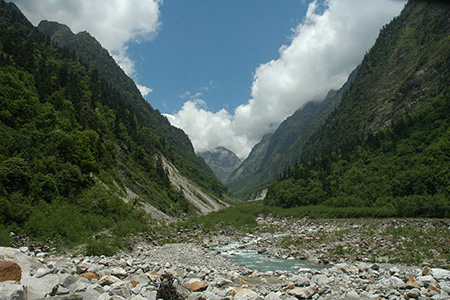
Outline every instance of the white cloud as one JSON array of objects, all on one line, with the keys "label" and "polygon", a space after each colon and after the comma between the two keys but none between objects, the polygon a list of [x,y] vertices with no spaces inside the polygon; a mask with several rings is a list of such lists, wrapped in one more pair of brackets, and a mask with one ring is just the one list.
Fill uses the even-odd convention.
[{"label": "white cloud", "polygon": [[218,146],[223,146],[234,151],[239,157],[245,157],[248,153],[249,149],[247,143],[247,138],[244,136],[238,136],[233,130],[233,117],[227,111],[223,109],[215,113],[210,112],[206,110],[206,103],[202,100],[198,99],[194,99],[185,102],[181,110],[175,115],[166,115],[172,125],[183,129],[190,138],[195,148],[196,152],[201,152],[213,149]]},{"label": "white cloud", "polygon": [[128,75],[135,78],[136,74],[134,63],[129,57],[127,51],[127,43],[153,39],[156,35],[160,26],[160,20],[159,22],[161,0],[110,0],[106,1],[92,0],[13,0],[32,23],[36,25],[42,20],[56,21],[68,25],[74,32],[87,31],[92,35],[111,53],[118,63]]},{"label": "white cloud", "polygon": [[144,86],[137,84],[136,85],[137,87],[141,93],[144,97],[148,95],[148,94],[152,92],[152,89],[145,86]]},{"label": "white cloud", "polygon": [[281,46],[279,50],[280,58],[261,65],[255,70],[252,87],[251,98],[248,102],[237,107],[232,115],[223,109],[215,113],[204,110],[194,101],[188,101],[178,113],[169,117],[172,124],[181,128],[190,136],[197,152],[213,149],[218,146],[223,146],[233,151],[241,158],[245,158],[253,147],[264,134],[274,131],[283,120],[308,101],[323,99],[329,90],[339,88],[345,81],[350,72],[360,63],[364,54],[373,44],[379,32],[379,29],[401,11],[405,1],[391,0],[325,0],[325,9],[319,8],[316,1],[311,2],[303,22],[296,27],[290,44]]}]

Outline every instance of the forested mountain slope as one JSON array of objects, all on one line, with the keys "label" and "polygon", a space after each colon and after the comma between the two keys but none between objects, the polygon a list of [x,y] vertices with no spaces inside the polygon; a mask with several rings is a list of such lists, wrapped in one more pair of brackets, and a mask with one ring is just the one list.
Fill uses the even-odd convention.
[{"label": "forested mountain slope", "polygon": [[213,210],[222,205],[220,199],[226,189],[213,174],[201,158],[196,157],[191,144],[184,132],[173,127],[138,94],[136,87],[129,89],[128,85],[121,85],[122,71],[112,60],[104,49],[96,52],[101,46],[86,33],[82,34],[86,47],[96,56],[91,59],[109,61],[106,73],[99,65],[96,69],[90,67],[89,58],[66,47],[60,48],[36,28],[23,16],[15,5],[1,0],[0,8],[0,234],[4,230],[22,232],[38,237],[76,242],[101,230],[112,228],[120,233],[145,226],[145,217],[135,209],[141,206],[148,211],[159,211],[168,216],[179,216],[205,212],[205,206]]},{"label": "forested mountain slope", "polygon": [[450,216],[450,210],[450,51],[450,5],[443,2],[413,1],[408,2],[401,14],[382,29],[376,43],[364,58],[354,83],[336,111],[326,122],[319,132],[311,137],[304,149],[301,163],[295,167],[287,168],[270,187],[265,203],[287,207],[320,204],[332,207],[359,207],[372,208],[389,215],[410,216]]},{"label": "forested mountain slope", "polygon": [[[41,21],[37,28],[42,32],[50,36],[52,41],[61,47],[66,48],[74,52],[78,58],[90,68],[98,71],[98,76],[109,84],[120,93],[121,97],[128,104],[128,108],[132,114],[136,116],[137,120],[146,126],[152,129],[152,133],[157,135],[163,138],[165,143],[172,147],[171,151],[178,155],[172,155],[171,160],[184,175],[190,177],[199,185],[208,190],[212,190],[215,194],[219,195],[224,191],[224,187],[219,181],[215,179],[212,170],[207,166],[203,160],[198,158],[195,154],[191,143],[187,135],[181,130],[175,127],[171,126],[169,121],[158,111],[153,109],[149,103],[143,98],[132,79],[126,75],[122,69],[116,64],[114,60],[95,38],[86,32],[82,32],[75,34],[65,25],[54,22],[45,21]],[[203,174],[197,177],[196,173]],[[191,174],[193,170],[195,174]]]},{"label": "forested mountain slope", "polygon": [[227,181],[227,185],[234,194],[241,195],[245,195],[265,187],[276,178],[276,175],[282,172],[286,167],[291,166],[299,161],[304,147],[309,137],[317,131],[325,122],[327,118],[338,106],[344,93],[347,92],[357,73],[358,67],[349,76],[348,80],[338,91],[334,90],[330,91],[326,97],[320,102],[309,102],[297,110],[294,114],[283,121],[273,134],[265,136],[252,150],[248,157],[229,177]]}]

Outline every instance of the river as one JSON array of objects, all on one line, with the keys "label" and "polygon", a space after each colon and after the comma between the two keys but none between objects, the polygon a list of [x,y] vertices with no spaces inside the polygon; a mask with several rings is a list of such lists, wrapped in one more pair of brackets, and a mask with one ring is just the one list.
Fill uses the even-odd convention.
[{"label": "river", "polygon": [[217,251],[224,257],[242,265],[250,269],[260,271],[258,272],[277,271],[293,271],[304,268],[320,269],[321,267],[315,264],[309,264],[308,262],[292,259],[283,259],[270,257],[266,254],[260,253],[256,250],[246,248],[245,246],[256,241],[256,240],[245,240],[241,242],[232,242],[225,245],[218,246],[214,248]]}]

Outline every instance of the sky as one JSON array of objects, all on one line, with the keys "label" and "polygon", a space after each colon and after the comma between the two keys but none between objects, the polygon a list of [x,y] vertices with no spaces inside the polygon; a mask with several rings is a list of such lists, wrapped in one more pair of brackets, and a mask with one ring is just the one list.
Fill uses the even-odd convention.
[{"label": "sky", "polygon": [[399,14],[406,0],[221,0],[47,0],[12,0],[35,26],[42,20],[56,21],[68,25],[74,33],[87,30],[105,47],[129,76],[133,78],[146,100],[167,117],[172,124],[184,130],[190,138],[197,152],[210,151],[219,146],[223,146],[235,152],[241,159],[245,159],[254,145],[260,141],[263,135],[273,132],[281,122],[306,103],[323,99],[330,89],[340,89],[349,74],[361,61],[364,55],[374,43],[381,27]]}]

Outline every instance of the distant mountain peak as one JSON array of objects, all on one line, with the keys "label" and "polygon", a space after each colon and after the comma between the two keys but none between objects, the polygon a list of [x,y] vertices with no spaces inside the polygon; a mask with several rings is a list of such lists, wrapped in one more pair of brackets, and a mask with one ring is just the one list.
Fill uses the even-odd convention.
[{"label": "distant mountain peak", "polygon": [[202,157],[209,166],[213,171],[218,178],[223,182],[227,181],[229,175],[241,164],[241,160],[237,157],[235,153],[228,149],[222,146],[220,146],[210,151],[203,152],[198,154],[198,156]]}]

